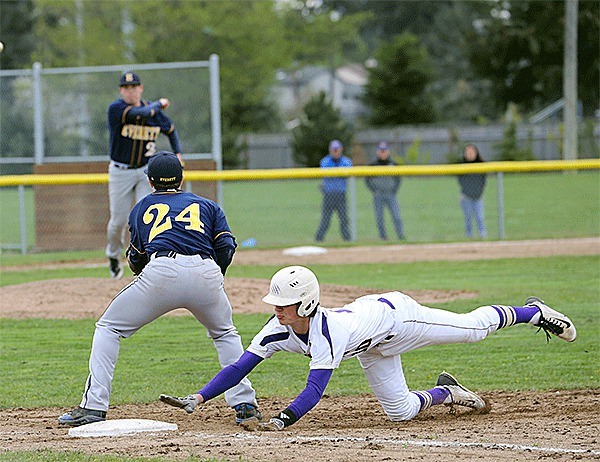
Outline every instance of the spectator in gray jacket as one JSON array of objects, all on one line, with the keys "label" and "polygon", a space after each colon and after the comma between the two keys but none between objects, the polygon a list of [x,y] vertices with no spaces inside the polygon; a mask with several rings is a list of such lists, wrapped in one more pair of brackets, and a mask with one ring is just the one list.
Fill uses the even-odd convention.
[{"label": "spectator in gray jacket", "polygon": [[[484,219],[484,212],[483,193],[486,181],[486,175],[481,173],[459,175],[458,180],[461,191],[460,201],[464,216],[466,238],[473,238],[473,233],[472,220],[475,219],[477,225],[478,233],[480,238],[487,238],[487,232]],[[462,162],[467,164],[484,162],[476,145],[470,144],[465,147]]]},{"label": "spectator in gray jacket", "polygon": [[[387,240],[384,217],[384,207],[387,207],[391,215],[398,239],[403,240],[404,236],[403,223],[401,217],[399,205],[396,197],[401,181],[400,176],[376,176],[372,177],[366,177],[366,184],[372,193],[376,220],[378,229],[379,235],[382,240]],[[386,165],[398,165],[390,157],[390,150],[388,144],[384,141],[379,143],[377,150],[377,159],[369,165],[381,166]]]}]

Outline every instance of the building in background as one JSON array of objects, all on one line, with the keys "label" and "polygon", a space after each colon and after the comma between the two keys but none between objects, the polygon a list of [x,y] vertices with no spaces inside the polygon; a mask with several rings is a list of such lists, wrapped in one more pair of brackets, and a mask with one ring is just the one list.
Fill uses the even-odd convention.
[{"label": "building in background", "polygon": [[288,128],[292,128],[302,112],[302,108],[310,98],[322,91],[326,93],[332,101],[334,107],[339,110],[342,118],[347,122],[352,123],[365,114],[367,110],[361,99],[367,82],[367,70],[361,64],[349,64],[332,70],[324,66],[309,66],[293,71],[279,71],[277,75],[277,83],[273,89],[273,96],[278,105],[285,120],[289,121]]}]

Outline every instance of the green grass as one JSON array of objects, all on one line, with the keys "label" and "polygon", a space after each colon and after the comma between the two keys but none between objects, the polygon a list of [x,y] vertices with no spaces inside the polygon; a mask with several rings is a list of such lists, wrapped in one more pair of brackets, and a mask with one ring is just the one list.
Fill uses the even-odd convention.
[{"label": "green grass", "polygon": [[[0,188],[0,225],[0,243],[13,245],[19,248],[21,243],[20,224],[21,217],[19,192],[17,187],[4,188]],[[32,246],[35,242],[34,194],[32,187],[24,187],[25,216],[27,239],[26,241],[28,246]]]},{"label": "green grass", "polygon": [[[578,340],[571,345],[554,338],[548,345],[543,334],[530,326],[517,326],[502,331],[475,345],[452,345],[426,348],[403,355],[406,378],[412,388],[431,387],[441,369],[447,369],[480,390],[499,389],[505,390],[599,388],[600,290],[600,257],[557,257],[459,262],[434,262],[379,265],[316,265],[312,267],[323,283],[341,283],[385,290],[460,289],[478,291],[476,299],[454,301],[436,306],[459,312],[468,311],[478,306],[492,303],[519,304],[529,295],[539,295],[570,316],[578,327]],[[87,364],[95,320],[0,319],[0,384],[1,408],[51,406],[73,406],[78,403],[87,373]],[[112,404],[154,402],[161,391],[184,395],[199,388],[219,370],[215,351],[204,330],[191,316],[181,317],[164,317],[145,327],[132,337],[121,341],[121,352],[113,384]],[[250,375],[259,397],[276,396],[294,397],[303,388],[306,380],[308,359],[298,355],[282,353],[263,363]],[[357,360],[343,361],[325,392],[335,396],[370,392]],[[235,315],[235,322],[246,346],[265,321],[267,315]],[[270,277],[277,267],[242,267],[233,265],[228,276]],[[11,278],[16,281],[20,275],[29,280],[32,271],[14,271]],[[282,370],[286,370],[286,381],[280,379]]]},{"label": "green grass", "polygon": [[[600,232],[600,171],[584,171],[575,173],[550,173],[506,174],[503,181],[505,224],[505,239],[516,239],[598,236]],[[248,238],[256,238],[259,248],[314,244],[314,235],[320,219],[321,197],[318,180],[271,180],[267,181],[229,181],[223,183],[223,204],[231,227],[240,244]],[[408,242],[447,242],[464,240],[462,213],[460,209],[458,184],[454,177],[405,177],[398,196]],[[365,185],[364,179],[360,178],[356,180],[357,220],[357,244],[380,243],[377,233],[371,195]],[[16,188],[0,188],[0,244],[19,244],[19,212]],[[484,195],[489,239],[499,239],[496,175],[489,175]],[[31,247],[35,241],[34,198],[31,188],[26,188],[26,199],[28,242]],[[326,245],[342,245],[337,216],[334,216],[325,240]],[[386,221],[390,238],[396,235],[386,211]],[[98,249],[103,248],[105,242],[98,242]]]},{"label": "green grass", "polygon": [[[512,174],[504,176],[505,239],[576,237],[600,235],[600,173],[595,171],[566,174],[560,173],[534,174]],[[313,243],[314,234],[319,223],[321,198],[317,180],[291,180],[287,181],[247,182],[229,182],[224,185],[224,206],[231,226],[240,243],[251,236],[257,239],[259,246],[286,245],[301,245]],[[464,240],[463,220],[459,202],[459,189],[455,177],[408,177],[404,178],[398,196],[408,242],[443,242]],[[362,179],[356,179],[358,244],[379,242],[376,228],[371,195]],[[495,175],[489,175],[484,196],[489,239],[499,239],[498,219],[497,184]],[[325,240],[327,244],[341,244],[338,219],[335,215]],[[390,218],[386,214],[386,224],[389,238],[395,237]]]}]

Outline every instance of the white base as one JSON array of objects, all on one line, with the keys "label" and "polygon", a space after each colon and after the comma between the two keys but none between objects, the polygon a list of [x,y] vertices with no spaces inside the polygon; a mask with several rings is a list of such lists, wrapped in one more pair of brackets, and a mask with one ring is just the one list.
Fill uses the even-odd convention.
[{"label": "white base", "polygon": [[93,437],[116,436],[132,434],[132,433],[170,431],[177,430],[177,425],[165,422],[145,419],[116,419],[92,423],[69,429],[68,435],[74,437]]},{"label": "white base", "polygon": [[299,247],[294,247],[283,250],[284,255],[300,256],[309,255],[317,255],[327,253],[327,249],[322,247],[312,246],[301,246]]}]

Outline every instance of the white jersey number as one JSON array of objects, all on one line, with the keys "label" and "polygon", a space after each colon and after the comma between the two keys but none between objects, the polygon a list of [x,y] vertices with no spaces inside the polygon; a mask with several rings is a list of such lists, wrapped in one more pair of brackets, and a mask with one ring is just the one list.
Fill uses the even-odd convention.
[{"label": "white jersey number", "polygon": [[146,148],[145,157],[149,157],[153,156],[156,152],[156,143],[154,142],[149,142],[146,144]]}]

